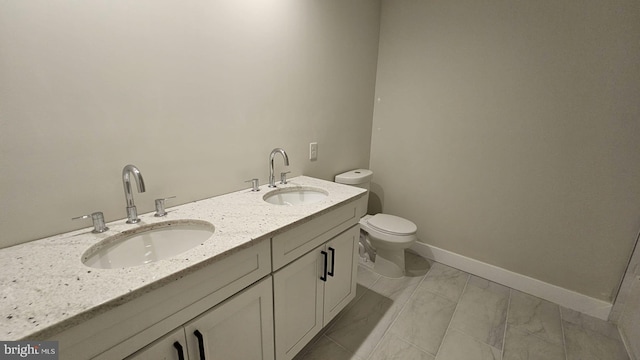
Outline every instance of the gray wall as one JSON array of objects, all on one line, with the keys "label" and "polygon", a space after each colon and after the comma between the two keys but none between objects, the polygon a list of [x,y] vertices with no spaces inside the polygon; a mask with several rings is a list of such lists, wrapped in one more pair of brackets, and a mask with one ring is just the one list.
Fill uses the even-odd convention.
[{"label": "gray wall", "polygon": [[[243,181],[255,177],[267,182],[269,152],[275,147],[283,147],[290,155],[292,176],[304,174],[331,180],[337,172],[368,166],[377,56],[380,1],[251,0],[187,1],[165,0],[111,1],[28,0],[0,2],[0,205],[0,248],[90,225],[88,221],[72,222],[71,217],[101,210],[109,221],[126,217],[121,171],[128,162],[139,166],[146,181],[147,193],[134,195],[140,213],[152,211],[154,198],[177,195],[168,205],[176,205],[248,187]],[[313,163],[308,160],[308,147],[311,140],[319,143],[319,159]],[[283,170],[281,159],[277,159],[277,171]]]},{"label": "gray wall", "polygon": [[[141,212],[152,211],[154,198],[176,194],[175,205],[240,189],[249,177],[267,181],[267,155],[273,147],[285,147],[291,158],[293,176],[303,174],[329,179],[342,170],[369,165],[375,171],[376,191],[386,211],[410,218],[418,224],[420,241],[610,302],[622,274],[640,223],[639,68],[640,10],[636,1],[503,2],[497,3],[384,0],[379,58],[378,47],[380,4],[376,1],[337,1],[291,0],[264,2],[253,0],[198,1],[146,0],[136,2],[33,0],[0,2],[0,248],[90,225],[69,218],[101,209],[109,221],[125,217],[120,169],[129,162],[141,168],[149,191],[134,196]],[[319,161],[307,161],[308,142],[319,141]],[[377,96],[372,130],[374,86]]]},{"label": "gray wall", "polygon": [[640,10],[637,1],[518,1],[500,2],[385,0],[382,5],[380,42],[370,164],[384,211],[409,218],[417,223],[419,240],[453,252],[606,301],[612,301],[630,255],[640,223]]}]

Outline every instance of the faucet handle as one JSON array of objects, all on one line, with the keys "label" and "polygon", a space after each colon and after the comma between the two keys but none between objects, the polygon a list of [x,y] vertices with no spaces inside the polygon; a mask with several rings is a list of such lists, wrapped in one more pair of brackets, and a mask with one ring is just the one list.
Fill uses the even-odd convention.
[{"label": "faucet handle", "polygon": [[286,175],[290,173],[290,171],[286,171],[288,172],[281,172],[280,176],[281,178],[281,184],[287,184],[287,182]]},{"label": "faucet handle", "polygon": [[102,233],[108,230],[109,229],[106,225],[104,219],[103,213],[101,212],[95,212],[89,215],[84,215],[72,218],[72,220],[85,219],[91,218],[93,222],[94,230],[92,230],[92,233]]},{"label": "faucet handle", "polygon": [[171,197],[156,199],[155,201],[155,205],[156,213],[153,215],[156,217],[161,217],[166,216],[167,212],[166,212],[164,207],[165,205],[165,201],[171,199],[175,198],[177,196],[169,196]]},{"label": "faucet handle", "polygon": [[254,178],[246,181],[245,182],[249,183],[249,181],[252,185],[252,190],[253,192],[257,192],[260,191],[259,186],[259,180],[258,178]]}]

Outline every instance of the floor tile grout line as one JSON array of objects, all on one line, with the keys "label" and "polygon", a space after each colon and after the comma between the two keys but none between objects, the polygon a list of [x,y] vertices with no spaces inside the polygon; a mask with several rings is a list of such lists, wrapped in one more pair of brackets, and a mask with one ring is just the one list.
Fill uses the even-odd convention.
[{"label": "floor tile grout line", "polygon": [[[501,352],[502,352],[502,347],[498,348],[494,346],[489,343],[484,339],[480,338],[473,334],[467,332],[459,328],[454,327],[453,330],[461,333],[478,342],[488,346]],[[459,298],[459,303],[466,292],[467,288],[465,285],[464,291]],[[466,273],[469,275],[469,283],[470,283],[474,275],[470,273]],[[504,336],[507,332],[503,330],[502,344],[504,347]],[[440,297],[445,298],[433,292],[430,293]],[[509,305],[510,298],[510,294],[507,300]],[[506,321],[507,321],[505,316],[505,329],[506,331]],[[453,321],[455,313],[452,316],[452,321]],[[469,284],[470,287],[474,285]],[[506,311],[508,311],[508,304]],[[481,291],[485,291],[482,288]],[[457,304],[456,306],[456,312],[457,310]],[[506,287],[508,288],[510,292],[510,288]],[[488,281],[491,283],[491,281],[487,280]]]},{"label": "floor tile grout line", "polygon": [[497,350],[502,351],[502,350],[494,346],[479,338],[460,329],[455,327],[450,330],[458,332],[464,335],[477,342],[490,347]]},{"label": "floor tile grout line", "polygon": [[[558,304],[542,299],[541,300],[550,303],[558,307],[558,309],[560,316],[560,321],[562,336],[562,343],[559,344],[547,338],[546,338],[519,326],[511,326],[518,331],[524,333],[529,336],[531,336],[551,346],[557,346],[561,347],[565,355],[565,360],[569,359],[568,358],[564,341],[564,329],[560,307]],[[511,288],[511,293],[515,292],[519,292],[521,291]],[[507,317],[507,327],[509,326]],[[506,335],[505,337],[504,343],[506,343]],[[523,293],[529,295],[531,294]]]},{"label": "floor tile grout line", "polygon": [[565,356],[565,360],[568,360],[568,353],[566,343],[566,339],[564,322],[563,313],[560,307],[558,305],[558,309],[560,317],[560,322],[562,334],[562,343]]},{"label": "floor tile grout line", "polygon": [[322,337],[325,337],[334,344],[348,353],[352,355],[356,356],[358,355],[343,346],[327,335],[323,333]]},{"label": "floor tile grout line", "polygon": [[434,357],[435,360],[435,355],[426,350],[419,346],[409,341],[399,337],[396,337],[400,340],[416,348],[422,352]]},{"label": "floor tile grout line", "polygon": [[418,345],[407,340],[403,338],[399,337],[396,337],[400,340],[411,345],[416,348],[422,352],[434,357],[434,360],[436,355]]},{"label": "floor tile grout line", "polygon": [[[465,334],[485,344],[486,342],[468,334],[452,325],[456,314],[461,314],[459,306],[463,297],[472,285],[471,281],[473,274],[467,273],[467,278],[461,293],[457,298],[454,310],[452,314],[446,330],[435,355],[419,346],[399,336],[395,335],[391,332],[392,327],[397,324],[399,317],[403,314],[407,315],[407,306],[410,301],[414,300],[419,288],[423,285],[435,261],[429,270],[423,274],[413,289],[408,294],[405,301],[400,304],[399,309],[383,332],[379,340],[375,343],[373,348],[366,357],[362,357],[341,345],[333,338],[327,335],[326,331],[313,343],[316,343],[324,337],[332,344],[338,345],[338,348],[346,352],[359,360],[371,360],[376,352],[381,350],[381,346],[382,340],[389,336],[393,336],[396,340],[400,340],[403,344],[407,344],[412,346],[431,357],[441,355],[444,339],[455,331]],[[524,334],[538,339],[551,346],[561,346],[564,353],[564,360],[568,360],[567,341],[567,326],[572,326],[577,324],[571,321],[571,317],[562,311],[562,307],[554,303],[558,312],[561,329],[561,345],[530,331],[525,328],[520,328],[517,324],[511,327]],[[513,295],[519,291],[509,287],[508,299],[504,321],[503,340],[501,349],[495,347],[493,348],[499,351],[501,357],[504,358],[507,340],[507,335],[509,327],[509,323],[513,316],[510,312],[513,307]],[[362,294],[356,301],[360,301],[364,295],[371,291],[373,287],[380,282],[383,277],[379,276],[368,286],[361,285],[364,290]],[[632,359],[627,348],[624,344],[624,339],[621,339],[625,353],[628,357],[628,359]],[[441,298],[448,299],[441,295],[429,290],[424,290]],[[341,318],[345,314],[341,314],[336,319]],[[587,328],[581,325],[578,325],[586,330]],[[591,330],[594,332],[600,334],[597,330]],[[617,325],[616,328],[619,332]]]},{"label": "floor tile grout line", "polygon": [[509,288],[509,297],[506,312],[505,321],[505,325],[502,342],[501,357],[501,359],[504,359],[504,353],[506,342],[506,338],[508,326],[510,309],[511,308],[512,290],[513,289]]},{"label": "floor tile grout line", "polygon": [[603,321],[614,326],[615,332],[613,332],[619,336],[610,336],[610,330],[603,330],[599,326],[593,327],[588,324],[589,322],[594,324],[589,320],[590,316],[579,312],[580,321],[573,321],[570,319],[565,319],[566,313],[563,309],[566,309],[560,306],[560,310],[564,344],[566,355],[566,360],[569,358],[567,345],[565,325],[579,328],[582,331],[588,334],[592,334],[603,337],[610,341],[620,344],[621,348],[623,349],[626,356],[626,360],[636,360],[631,355],[625,339],[620,332],[619,327],[613,322],[606,320]]},{"label": "floor tile grout line", "polygon": [[466,291],[468,286],[469,286],[469,282],[471,278],[471,274],[467,273],[467,279],[465,283],[465,285],[462,291],[458,297],[456,302],[456,306],[450,320],[446,330],[442,339],[439,345],[435,355],[436,360],[439,354],[443,344],[444,340],[449,332],[452,323],[456,313],[457,313],[460,302],[460,301],[462,297]]},{"label": "floor tile grout line", "polygon": [[[339,312],[337,316],[333,319],[332,319],[330,323],[333,323],[325,329],[323,329],[323,335],[327,333],[337,323],[340,318],[346,314],[345,310],[352,307],[362,299],[368,292],[372,291],[371,288],[379,281],[380,277],[378,276],[369,287],[362,284],[359,284],[365,289],[360,296],[356,296],[353,301],[353,304],[349,303],[343,310]],[[368,267],[364,266],[365,270]],[[362,266],[360,263],[358,266]],[[357,284],[356,286],[356,292],[357,290]]]},{"label": "floor tile grout line", "polygon": [[633,354],[627,339],[625,335],[624,337],[620,329],[616,323],[617,332],[618,330],[618,335],[626,352],[628,359],[633,360],[640,360],[640,358],[635,357],[635,354]]},{"label": "floor tile grout line", "polygon": [[556,343],[549,339],[539,335],[526,329],[522,328],[519,326],[511,326],[521,332],[525,333],[530,336],[532,336],[550,345],[553,345],[563,347],[563,344]]},{"label": "floor tile grout line", "polygon": [[[327,333],[338,323],[339,319],[346,315],[346,311],[340,311],[338,315],[329,323],[333,323],[325,329],[322,330],[322,335],[317,338],[319,339],[315,341],[314,344],[318,342],[322,337],[325,337],[349,352],[355,355],[351,350],[347,349],[339,344],[336,340],[330,337]],[[345,309],[350,308],[354,306],[363,299],[368,292],[372,291],[371,288],[379,281],[380,277],[379,277],[368,287],[361,284],[361,286],[365,289],[363,293],[358,297],[353,300],[355,300],[353,304],[349,304]],[[309,351],[308,349],[305,353],[305,356]],[[314,345],[311,345],[310,349]]]},{"label": "floor tile grout line", "polygon": [[[422,278],[407,300],[398,314],[394,319],[387,330],[383,335],[383,337],[387,335],[387,333],[391,328],[397,319],[404,310],[406,306],[417,291],[420,286],[424,283],[428,274],[431,269],[421,277]],[[425,353],[434,357],[434,360],[436,355],[425,349],[419,345],[400,337],[396,337],[406,343],[411,345],[421,351]],[[425,289],[425,291],[433,295],[450,302],[454,302],[448,298],[443,295],[428,289]],[[467,272],[467,282],[465,282],[465,287],[470,278],[469,274]],[[462,296],[460,295],[458,299]],[[457,301],[456,306],[457,308]]]},{"label": "floor tile grout line", "polygon": [[431,267],[422,277],[407,299],[402,306],[400,310],[396,315],[382,335],[380,339],[376,344],[369,355],[367,356],[365,360],[371,359],[373,355],[380,345],[380,344],[384,338],[393,326],[397,320],[404,311],[407,305],[416,292],[417,290],[424,281],[426,277],[431,270]]},{"label": "floor tile grout line", "polygon": [[[386,334],[388,330],[395,321],[400,313],[404,310],[404,307],[413,294],[417,288],[424,280],[425,274],[411,294],[407,299],[403,305],[399,313],[394,318],[392,322],[389,326],[384,332],[382,338]],[[364,296],[367,292],[372,291],[372,288],[379,282],[382,277],[380,274],[373,283],[369,287],[361,284],[366,290],[355,302],[359,302]],[[325,336],[333,342],[339,345],[336,340],[327,335],[328,330],[334,326],[333,324],[330,328],[323,332],[323,336]],[[380,342],[379,340],[376,345],[372,351],[365,359],[369,359],[378,347]],[[354,355],[359,356],[350,350],[340,346],[342,348],[346,350],[350,353]],[[343,313],[340,317],[344,315]]]},{"label": "floor tile grout line", "polygon": [[[307,353],[309,353],[322,338],[322,337],[326,337],[330,339],[326,334],[328,330],[332,327],[333,327],[333,324],[323,329],[317,334],[314,337],[308,344],[304,346],[302,350],[297,354],[294,357],[294,359],[299,356],[300,356],[301,360],[302,358],[303,360]],[[339,314],[330,323],[334,323],[335,319],[336,320],[343,315]]]},{"label": "floor tile grout line", "polygon": [[[458,306],[458,304],[467,288],[467,284],[471,279],[472,274],[465,272],[467,274],[468,278],[462,291],[456,303],[456,309],[454,309],[454,313],[452,315],[449,325],[450,326]],[[491,347],[497,349],[497,348],[487,343],[483,340],[478,338],[459,329],[453,329],[481,343]],[[437,297],[452,303],[454,302],[449,298],[437,292],[425,288],[425,291]],[[402,338],[398,338],[412,345],[426,353],[434,356],[436,355],[418,345],[411,342]],[[448,330],[448,327],[445,333],[445,337]],[[463,272],[465,271],[459,270]]]}]

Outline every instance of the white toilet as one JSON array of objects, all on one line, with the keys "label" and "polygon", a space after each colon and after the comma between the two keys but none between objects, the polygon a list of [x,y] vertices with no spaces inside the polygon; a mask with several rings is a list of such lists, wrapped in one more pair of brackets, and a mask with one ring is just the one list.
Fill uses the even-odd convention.
[{"label": "white toilet", "polygon": [[[361,236],[361,245],[374,262],[374,271],[381,275],[392,278],[399,278],[405,276],[405,261],[404,250],[412,245],[417,239],[416,235],[417,227],[414,223],[401,217],[385,214],[367,215],[366,206],[360,215],[361,219],[359,223],[364,234],[364,243]],[[369,190],[373,171],[366,169],[356,169],[335,176],[335,182],[360,187]],[[367,199],[369,194],[367,191]]]}]

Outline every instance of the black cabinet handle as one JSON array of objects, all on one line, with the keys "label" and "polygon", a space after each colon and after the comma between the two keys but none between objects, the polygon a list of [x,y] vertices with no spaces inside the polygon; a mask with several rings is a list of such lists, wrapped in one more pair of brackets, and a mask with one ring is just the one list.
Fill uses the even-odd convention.
[{"label": "black cabinet handle", "polygon": [[331,270],[332,271],[328,272],[328,275],[333,277],[334,276],[335,264],[335,249],[331,247],[328,248],[328,249],[331,253]]},{"label": "black cabinet handle", "polygon": [[323,276],[320,277],[321,280],[326,282],[327,280],[327,273],[328,257],[328,253],[324,251],[320,251],[324,258],[323,275]]},{"label": "black cabinet handle", "polygon": [[195,329],[194,334],[198,340],[198,345],[200,356],[200,360],[205,360],[205,356],[204,341],[202,333],[198,330],[196,330]]},{"label": "black cabinet handle", "polygon": [[174,348],[176,348],[178,355],[178,359],[181,360],[185,360],[184,355],[184,351],[182,345],[177,341],[173,343]]}]

